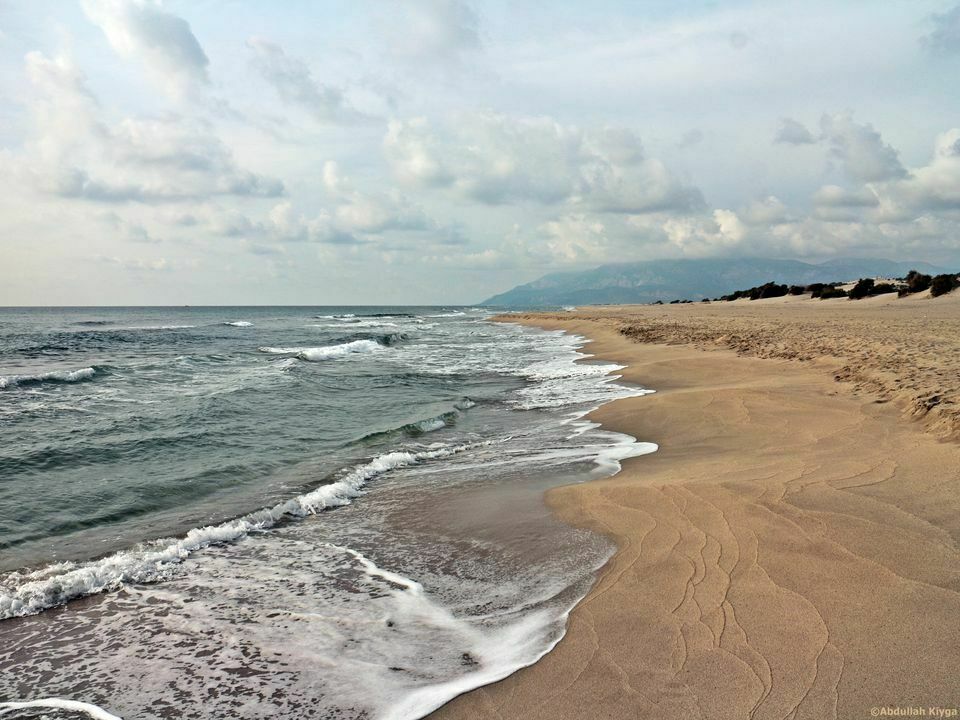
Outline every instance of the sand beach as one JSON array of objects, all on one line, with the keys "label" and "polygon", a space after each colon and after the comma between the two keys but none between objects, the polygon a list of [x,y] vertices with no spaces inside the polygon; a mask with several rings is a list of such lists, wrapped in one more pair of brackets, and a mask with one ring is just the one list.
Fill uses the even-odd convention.
[{"label": "sand beach", "polygon": [[592,414],[604,427],[660,444],[659,452],[625,461],[622,472],[610,478],[550,490],[547,503],[564,521],[605,534],[619,546],[591,592],[571,613],[566,636],[548,656],[502,681],[461,696],[430,716],[436,718],[651,718],[848,719],[902,715],[914,708],[949,718],[960,704],[960,404],[960,293],[939,298],[886,296],[860,301],[791,298],[727,303],[583,308],[574,312],[509,316],[508,320],[580,334],[590,339],[585,351],[626,366],[622,379],[656,390],[656,394],[614,401]]}]

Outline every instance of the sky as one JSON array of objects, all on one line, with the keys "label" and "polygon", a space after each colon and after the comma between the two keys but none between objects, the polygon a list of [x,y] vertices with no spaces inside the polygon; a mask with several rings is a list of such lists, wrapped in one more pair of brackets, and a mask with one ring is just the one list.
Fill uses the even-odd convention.
[{"label": "sky", "polygon": [[606,263],[680,257],[758,256],[819,261],[833,257],[878,257],[960,265],[960,4],[941,0],[720,2],[572,0],[287,0],[0,0],[0,305],[363,304],[472,304],[549,272],[585,269]]}]

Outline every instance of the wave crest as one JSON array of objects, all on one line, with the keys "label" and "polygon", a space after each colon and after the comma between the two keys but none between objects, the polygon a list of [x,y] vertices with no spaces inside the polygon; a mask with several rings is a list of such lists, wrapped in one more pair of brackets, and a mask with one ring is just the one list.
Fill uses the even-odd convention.
[{"label": "wave crest", "polygon": [[452,446],[436,447],[418,452],[398,451],[380,455],[365,463],[355,466],[335,481],[281,503],[220,524],[191,529],[183,538],[168,538],[145,543],[132,550],[118,552],[101,559],[80,564],[69,562],[61,563],[31,572],[13,572],[0,579],[0,620],[34,614],[76,598],[116,589],[125,584],[159,581],[167,577],[180,562],[196,551],[208,546],[238,541],[250,534],[266,530],[284,521],[318,513],[326,509],[350,504],[368,481],[391,470],[416,465],[424,461],[443,458],[491,444],[492,440]]},{"label": "wave crest", "polygon": [[353,354],[373,352],[382,349],[383,344],[374,340],[362,339],[331,346],[313,347],[261,347],[257,349],[262,353],[293,355],[302,360],[313,362],[317,362],[342,357]]},{"label": "wave crest", "polygon": [[19,386],[35,385],[45,383],[67,383],[78,382],[91,379],[96,375],[96,369],[92,367],[87,367],[70,371],[53,371],[37,374],[0,376],[0,389],[7,389]]}]

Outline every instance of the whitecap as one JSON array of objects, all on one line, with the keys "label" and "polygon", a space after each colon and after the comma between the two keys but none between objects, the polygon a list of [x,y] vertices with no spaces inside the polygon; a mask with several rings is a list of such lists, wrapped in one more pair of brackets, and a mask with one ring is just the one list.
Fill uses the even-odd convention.
[{"label": "whitecap", "polygon": [[0,389],[6,389],[18,386],[36,384],[48,382],[67,383],[84,381],[93,378],[96,373],[95,368],[87,367],[69,371],[50,371],[45,373],[18,375],[0,376]]}]

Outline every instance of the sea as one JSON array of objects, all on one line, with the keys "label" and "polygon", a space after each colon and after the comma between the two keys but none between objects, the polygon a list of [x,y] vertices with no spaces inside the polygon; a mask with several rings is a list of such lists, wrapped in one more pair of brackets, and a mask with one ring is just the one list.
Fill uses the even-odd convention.
[{"label": "sea", "polygon": [[600,428],[584,416],[606,402],[650,391],[618,381],[619,366],[591,358],[584,337],[494,321],[485,307],[345,307],[0,308],[0,712],[4,717],[187,718],[419,718],[467,690],[496,681],[539,659],[560,640],[570,609],[584,596],[614,549],[607,538],[556,521],[543,502],[548,488],[610,476],[625,458],[654,451],[657,446]]}]

